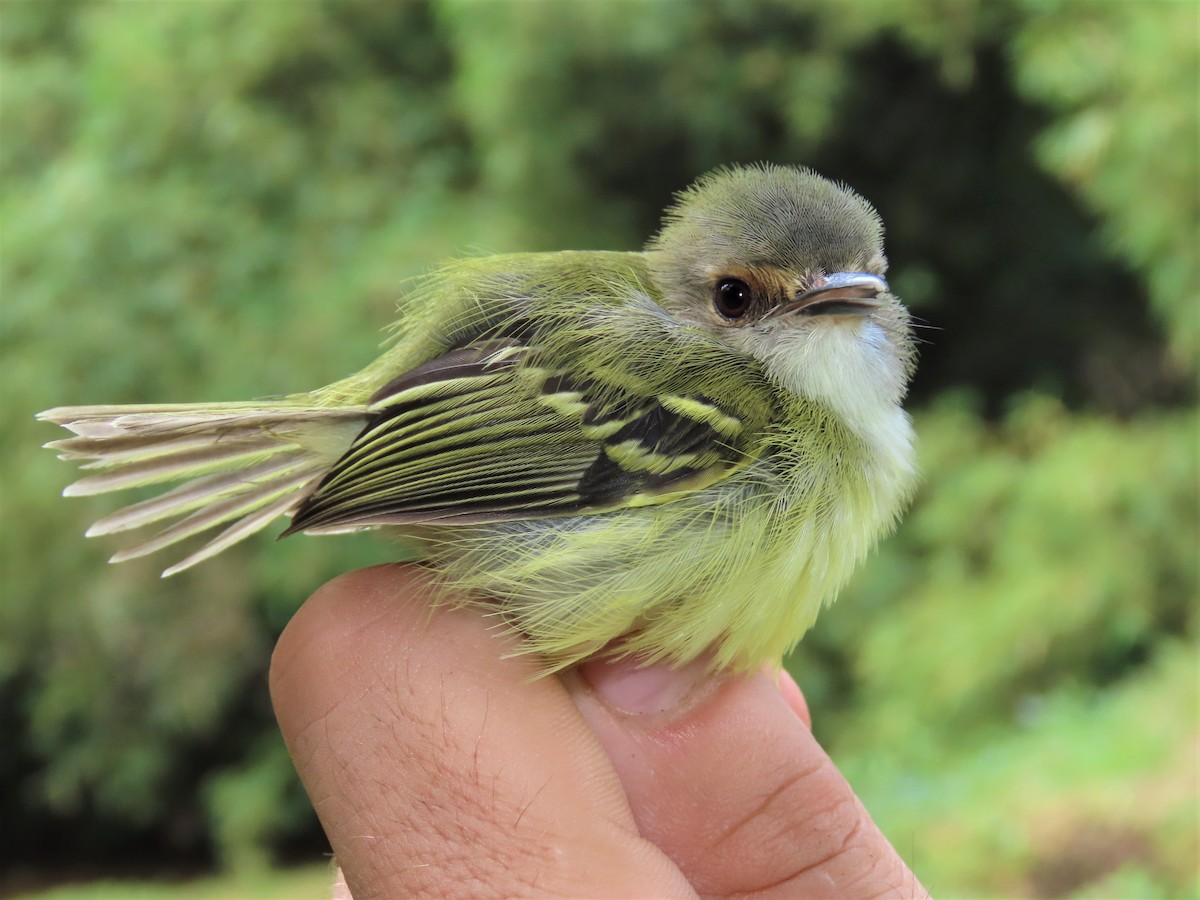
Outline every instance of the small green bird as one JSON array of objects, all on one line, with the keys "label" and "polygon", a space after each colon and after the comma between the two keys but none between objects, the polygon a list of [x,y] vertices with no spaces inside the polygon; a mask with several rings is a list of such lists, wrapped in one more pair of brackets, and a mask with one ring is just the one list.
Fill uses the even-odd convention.
[{"label": "small green bird", "polygon": [[183,485],[105,517],[88,529],[89,537],[157,525],[161,530],[113,557],[113,562],[141,556],[224,525],[206,545],[163,573],[169,576],[210,557],[286,515],[290,533],[325,534],[389,525],[417,543],[440,584],[456,598],[478,598],[524,634],[527,651],[544,654],[549,672],[578,662],[621,638],[618,651],[681,665],[713,647],[714,665],[745,670],[778,658],[803,635],[879,537],[894,526],[915,485],[913,434],[901,405],[915,360],[908,313],[887,287],[880,218],[864,198],[806,169],[764,165],[714,171],[680,194],[644,252],[570,252],[504,255],[453,262],[420,282],[402,301],[394,338],[379,359],[355,375],[309,393],[247,403],[63,407],[39,414],[75,433],[48,446],[96,471],[63,491],[72,497],[183,480]]}]

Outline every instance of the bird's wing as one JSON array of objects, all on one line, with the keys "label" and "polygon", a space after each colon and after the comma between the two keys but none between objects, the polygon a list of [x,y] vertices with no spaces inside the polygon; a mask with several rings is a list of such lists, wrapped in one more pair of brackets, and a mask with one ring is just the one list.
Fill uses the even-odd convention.
[{"label": "bird's wing", "polygon": [[659,503],[715,482],[748,463],[752,435],[762,425],[706,397],[657,391],[640,394],[608,384],[602,377],[572,376],[537,363],[537,354],[520,339],[494,338],[475,340],[420,365],[385,385],[370,400],[367,425],[296,512],[287,533],[337,531],[384,524],[465,523],[531,518]]}]

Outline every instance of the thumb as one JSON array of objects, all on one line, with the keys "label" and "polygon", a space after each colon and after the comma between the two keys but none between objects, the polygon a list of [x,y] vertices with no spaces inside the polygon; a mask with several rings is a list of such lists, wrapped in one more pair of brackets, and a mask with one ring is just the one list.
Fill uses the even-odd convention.
[{"label": "thumb", "polygon": [[597,661],[584,665],[570,685],[578,709],[599,739],[621,780],[640,833],[667,854],[701,896],[785,895],[810,897],[925,896],[924,890],[874,823],[807,726],[802,698],[788,676],[781,687],[775,674],[765,671],[746,676],[709,675],[702,660],[676,671],[661,665],[642,667],[631,661]]}]

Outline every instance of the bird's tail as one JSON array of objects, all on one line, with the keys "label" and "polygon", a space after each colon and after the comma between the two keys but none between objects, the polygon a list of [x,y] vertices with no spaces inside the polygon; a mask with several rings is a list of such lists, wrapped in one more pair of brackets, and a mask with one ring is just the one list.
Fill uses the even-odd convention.
[{"label": "bird's tail", "polygon": [[62,407],[41,412],[37,418],[64,426],[75,436],[45,444],[67,460],[87,460],[81,468],[96,471],[65,488],[64,496],[81,496],[183,482],[169,491],[126,507],[93,523],[86,535],[96,536],[156,525],[156,532],[112,556],[112,563],[139,557],[225,525],[201,548],[162,572],[165,578],[204,560],[268,526],[273,520],[292,511],[360,431],[366,418],[362,410],[313,406],[282,400],[251,403]]}]

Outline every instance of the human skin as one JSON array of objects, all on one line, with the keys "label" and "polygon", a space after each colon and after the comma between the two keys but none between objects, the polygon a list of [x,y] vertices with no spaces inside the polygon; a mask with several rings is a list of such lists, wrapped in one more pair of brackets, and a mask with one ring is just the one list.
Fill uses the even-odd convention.
[{"label": "human skin", "polygon": [[519,642],[478,608],[429,608],[427,576],[417,567],[387,566],[346,574],[320,589],[295,616],[278,643],[271,666],[271,691],[282,732],[355,900],[404,896],[741,897],[913,898],[927,896],[812,735],[802,694],[788,675],[768,669],[749,675],[711,675],[700,661],[680,669],[596,661],[560,676],[537,678],[537,658],[507,655]]}]

